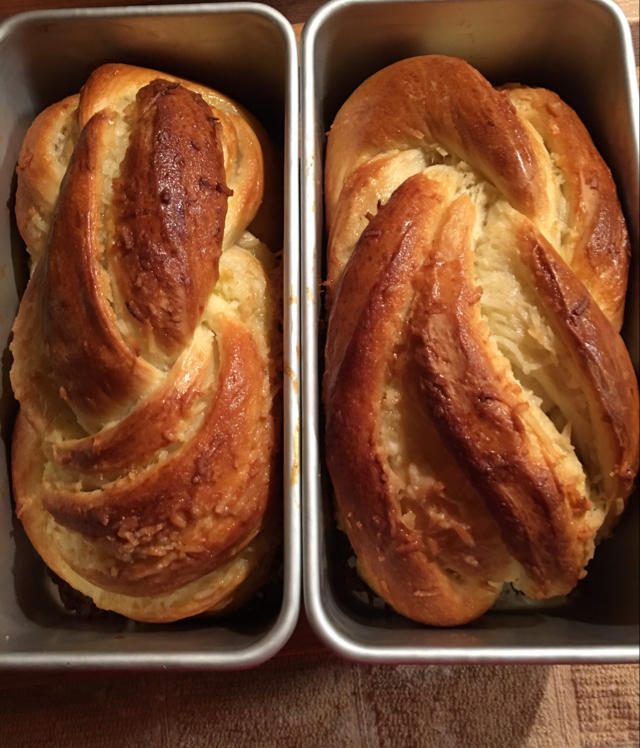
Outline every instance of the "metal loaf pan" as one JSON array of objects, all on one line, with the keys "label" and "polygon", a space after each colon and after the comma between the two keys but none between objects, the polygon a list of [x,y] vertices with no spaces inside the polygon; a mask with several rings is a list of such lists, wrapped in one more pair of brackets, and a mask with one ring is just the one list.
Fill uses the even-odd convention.
[{"label": "metal loaf pan", "polygon": [[[283,646],[295,626],[299,610],[300,582],[298,342],[299,333],[298,164],[298,102],[297,53],[294,32],[284,17],[267,6],[251,3],[232,3],[32,12],[18,15],[0,24],[0,254],[0,337],[4,351],[1,407],[3,448],[0,455],[0,668],[90,667],[95,668],[247,668],[265,661]],[[10,358],[6,344],[26,277],[25,247],[17,232],[10,205],[15,186],[14,171],[21,140],[33,117],[46,106],[78,90],[94,67],[109,61],[137,64],[199,81],[230,95],[251,111],[265,126],[281,155],[284,177],[283,202],[285,330],[284,431],[284,544],[282,584],[276,584],[261,605],[253,604],[220,621],[198,618],[169,625],[143,625],[118,617],[84,620],[65,612],[53,594],[42,564],[13,515],[7,466],[15,408],[8,377]]]},{"label": "metal loaf pan", "polygon": [[393,613],[378,599],[370,597],[356,577],[347,540],[336,528],[331,503],[331,488],[323,467],[320,386],[323,346],[321,280],[324,276],[324,253],[322,176],[325,135],[340,105],[365,78],[392,62],[418,54],[439,53],[465,58],[495,84],[518,81],[553,89],[578,111],[614,174],[630,228],[634,255],[624,336],[638,367],[638,100],[630,28],[620,9],[610,0],[453,0],[406,2],[387,0],[335,0],[317,11],[306,26],[302,42],[302,140],[303,342],[304,586],[306,610],[312,626],[327,645],[344,656],[366,662],[458,663],[473,662],[620,662],[638,659],[638,495],[634,496],[613,538],[602,543],[589,567],[589,575],[567,599],[525,604],[513,595],[475,622],[456,629],[435,629],[417,625]]}]

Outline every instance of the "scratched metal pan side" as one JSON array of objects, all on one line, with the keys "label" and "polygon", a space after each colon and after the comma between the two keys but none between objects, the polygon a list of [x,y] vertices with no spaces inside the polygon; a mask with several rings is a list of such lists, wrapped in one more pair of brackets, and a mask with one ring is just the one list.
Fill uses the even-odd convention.
[{"label": "scratched metal pan side", "polygon": [[508,599],[474,623],[458,628],[432,629],[404,619],[368,593],[353,569],[354,560],[346,537],[336,529],[330,485],[324,464],[321,384],[324,324],[321,292],[325,245],[322,182],[325,135],[340,105],[363,80],[386,65],[413,55],[436,53],[464,57],[495,84],[517,81],[554,89],[580,114],[614,175],[630,229],[634,253],[623,333],[637,369],[640,284],[638,277],[638,101],[634,58],[629,26],[619,6],[609,0],[429,0],[335,0],[318,9],[304,28],[301,47],[302,133],[301,175],[302,201],[303,473],[303,563],[305,608],[311,624],[326,645],[346,658],[369,663],[510,663],[629,662],[638,660],[638,498],[637,489],[612,540],[601,543],[587,575],[569,599],[537,603]]},{"label": "scratched metal pan side", "polygon": [[[2,417],[0,467],[0,668],[34,669],[69,668],[159,668],[237,669],[253,667],[273,656],[290,637],[298,617],[301,580],[300,550],[299,421],[299,266],[298,73],[296,42],[292,27],[278,11],[257,3],[226,3],[29,12],[9,18],[0,25],[0,183],[3,207],[0,213],[0,336],[3,352],[3,384],[0,411]],[[41,562],[14,516],[10,499],[9,448],[16,407],[8,380],[10,358],[7,347],[11,327],[27,277],[24,245],[17,232],[11,206],[15,185],[15,165],[22,138],[34,116],[46,106],[78,90],[93,68],[108,60],[141,65],[202,82],[231,96],[253,113],[266,128],[282,158],[284,311],[283,464],[284,534],[281,580],[267,586],[260,600],[221,620],[197,618],[168,625],[139,624],[116,616],[86,621],[64,611]]]}]

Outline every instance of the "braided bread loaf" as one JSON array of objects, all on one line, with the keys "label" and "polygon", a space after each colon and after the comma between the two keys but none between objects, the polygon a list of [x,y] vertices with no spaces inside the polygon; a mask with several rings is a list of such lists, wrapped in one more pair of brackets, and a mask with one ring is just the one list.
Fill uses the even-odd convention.
[{"label": "braided bread loaf", "polygon": [[324,384],[327,462],[335,491],[339,520],[357,554],[359,571],[367,583],[402,615],[432,625],[458,625],[479,616],[493,604],[506,581],[535,599],[567,594],[584,574],[597,538],[608,531],[625,506],[638,464],[638,391],[631,363],[620,335],[629,259],[628,237],[612,178],[576,114],[551,91],[513,86],[498,91],[464,61],[436,55],[399,61],[366,80],[339,110],[328,136],[325,183],[329,235],[327,293],[329,308]]},{"label": "braided bread loaf", "polygon": [[26,135],[18,162],[17,220],[31,257],[31,276],[14,325],[12,383],[20,408],[14,432],[12,462],[16,510],[36,550],[57,574],[99,606],[142,621],[170,621],[239,604],[255,589],[279,540],[279,438],[280,306],[273,258],[267,247],[246,230],[256,216],[263,197],[263,147],[268,147],[258,125],[231,100],[212,90],[153,71],[124,65],[103,65],[92,74],[81,91],[40,113]]}]

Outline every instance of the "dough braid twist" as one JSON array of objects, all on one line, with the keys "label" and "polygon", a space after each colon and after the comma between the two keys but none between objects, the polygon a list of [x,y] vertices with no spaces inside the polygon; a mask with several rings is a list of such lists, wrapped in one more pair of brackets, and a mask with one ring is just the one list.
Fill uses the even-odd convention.
[{"label": "dough braid twist", "polygon": [[100,606],[143,621],[168,621],[237,604],[253,591],[279,538],[278,499],[280,308],[274,260],[266,246],[247,232],[263,197],[263,154],[257,126],[239,106],[217,92],[154,71],[122,65],[104,65],[93,73],[79,94],[52,106],[36,118],[25,139],[18,164],[17,220],[31,257],[32,273],[14,325],[12,383],[20,408],[14,434],[12,461],[17,512],[35,548],[57,574]]},{"label": "dough braid twist", "polygon": [[638,390],[628,354],[619,335],[628,273],[629,241],[611,175],[576,114],[551,91],[510,85],[498,91],[464,61],[435,55],[402,60],[365,80],[341,108],[329,133],[325,174],[326,208],[329,232],[327,292],[330,310],[325,363],[326,452],[341,524],[350,538],[364,579],[401,614],[432,625],[456,625],[478,617],[494,603],[505,581],[534,598],[567,594],[583,575],[597,536],[607,532],[624,508],[638,466]]}]

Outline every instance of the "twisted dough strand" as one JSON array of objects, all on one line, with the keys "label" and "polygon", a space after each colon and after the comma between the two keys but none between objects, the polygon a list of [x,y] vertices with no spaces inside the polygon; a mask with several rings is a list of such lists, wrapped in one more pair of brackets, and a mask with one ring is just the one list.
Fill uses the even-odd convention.
[{"label": "twisted dough strand", "polygon": [[517,210],[530,219],[570,265],[617,329],[621,326],[628,272],[629,241],[612,178],[576,114],[549,90],[512,87],[497,92],[474,68],[454,58],[431,56],[401,61],[366,80],[343,106],[332,125],[326,167],[327,222],[330,229],[328,282],[333,285],[364,227],[365,213],[374,211],[378,200],[385,202],[393,191],[406,177],[432,164],[445,163],[474,174]]},{"label": "twisted dough strand", "polygon": [[619,334],[628,269],[628,238],[610,174],[575,114],[551,92],[513,87],[498,91],[462,60],[432,56],[401,61],[366,80],[341,108],[329,133],[325,181],[329,236],[327,293],[330,307],[324,385],[327,461],[335,491],[340,521],[352,542],[363,578],[401,614],[435,626],[459,624],[477,617],[492,605],[506,581],[536,598],[567,594],[584,574],[598,535],[608,530],[624,508],[638,464],[638,390],[629,358]]},{"label": "twisted dough strand", "polygon": [[278,540],[276,499],[278,490],[278,298],[269,275],[273,268],[267,248],[245,231],[261,206],[264,162],[260,142],[243,111],[216,92],[149,70],[108,64],[94,72],[78,96],[64,100],[38,116],[25,139],[18,166],[17,218],[32,258],[32,274],[14,326],[12,384],[21,406],[14,434],[13,467],[17,512],[37,550],[53,570],[97,604],[140,620],[167,621],[240,602],[254,589]]}]

